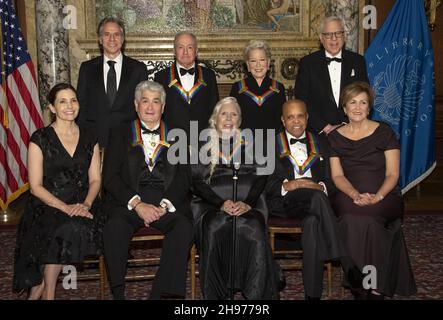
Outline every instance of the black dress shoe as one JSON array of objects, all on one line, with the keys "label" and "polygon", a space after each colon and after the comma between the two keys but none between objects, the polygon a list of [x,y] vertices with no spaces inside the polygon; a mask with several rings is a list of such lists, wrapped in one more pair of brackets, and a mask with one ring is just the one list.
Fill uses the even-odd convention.
[{"label": "black dress shoe", "polygon": [[120,286],[116,286],[111,289],[112,295],[114,300],[125,300],[125,286],[121,285]]},{"label": "black dress shoe", "polygon": [[369,292],[368,290],[367,296],[367,300],[384,300],[384,295],[382,294],[374,294],[371,289]]},{"label": "black dress shoe", "polygon": [[364,276],[362,272],[355,266],[353,266],[347,273],[347,279],[352,290],[353,289],[363,289],[363,282]]},{"label": "black dress shoe", "polygon": [[278,282],[277,287],[279,292],[284,290],[286,286],[286,281],[284,277],[282,280],[281,278]]},{"label": "black dress shoe", "polygon": [[305,300],[320,300],[320,297],[313,297],[306,295],[305,296]]},{"label": "black dress shoe", "polygon": [[351,292],[354,298],[354,300],[368,300],[368,292],[364,290],[357,290],[351,289]]}]

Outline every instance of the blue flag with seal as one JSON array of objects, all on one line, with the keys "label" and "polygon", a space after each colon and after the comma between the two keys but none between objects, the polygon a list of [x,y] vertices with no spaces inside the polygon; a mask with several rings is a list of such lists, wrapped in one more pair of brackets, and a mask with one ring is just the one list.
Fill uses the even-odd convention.
[{"label": "blue flag with seal", "polygon": [[369,79],[375,94],[375,99],[373,111],[373,119],[383,121],[389,124],[396,132],[400,142],[401,150],[400,179],[399,183],[403,194],[412,188],[429,175],[436,166],[435,147],[435,94],[434,55],[425,12],[423,0],[397,0],[393,8],[367,50],[365,54]]}]

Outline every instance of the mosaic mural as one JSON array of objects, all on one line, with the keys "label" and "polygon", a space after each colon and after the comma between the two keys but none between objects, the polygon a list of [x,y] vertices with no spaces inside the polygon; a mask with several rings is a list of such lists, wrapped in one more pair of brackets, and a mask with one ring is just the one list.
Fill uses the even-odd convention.
[{"label": "mosaic mural", "polygon": [[250,31],[284,31],[300,33],[302,20],[301,13],[302,0],[168,0],[95,0],[97,21],[106,16],[117,16],[125,21],[129,34],[140,35],[146,35],[146,33],[169,33],[187,29],[198,30],[206,32],[219,32],[223,30]]}]

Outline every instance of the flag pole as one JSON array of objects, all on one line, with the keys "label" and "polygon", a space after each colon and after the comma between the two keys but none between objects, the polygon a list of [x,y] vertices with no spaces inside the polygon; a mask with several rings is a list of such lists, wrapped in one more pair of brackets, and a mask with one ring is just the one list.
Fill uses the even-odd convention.
[{"label": "flag pole", "polygon": [[[11,208],[8,201],[1,207],[0,220],[0,225],[14,225],[18,223],[22,215],[22,210],[18,210],[15,208]],[[9,126],[7,104],[5,107],[3,119],[0,118],[1,124],[4,128],[5,132],[9,130]],[[5,52],[4,51],[3,44],[3,26],[0,18],[0,45],[1,53]],[[6,73],[1,73],[2,80],[1,84],[5,93],[6,93],[5,86],[6,88]],[[0,63],[3,63],[4,58],[2,53],[0,59]],[[2,68],[3,72],[5,70]]]}]

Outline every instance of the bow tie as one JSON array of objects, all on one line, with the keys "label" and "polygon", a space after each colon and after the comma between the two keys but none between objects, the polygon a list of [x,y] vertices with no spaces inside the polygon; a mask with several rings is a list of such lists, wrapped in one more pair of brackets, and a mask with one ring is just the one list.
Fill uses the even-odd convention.
[{"label": "bow tie", "polygon": [[328,65],[333,61],[335,61],[339,63],[343,62],[342,61],[342,59],[340,58],[333,57],[335,58],[326,57],[326,61]]},{"label": "bow tie", "polygon": [[195,71],[195,68],[186,69],[182,68],[180,68],[180,75],[183,76],[187,74],[188,72],[190,75],[194,75]]},{"label": "bow tie", "polygon": [[307,139],[306,137],[304,138],[297,139],[293,138],[290,139],[290,143],[291,145],[296,143],[299,142],[305,144],[307,143]]},{"label": "bow tie", "polygon": [[160,128],[154,129],[156,130],[151,130],[147,128],[141,124],[141,128],[142,134],[143,134],[159,135],[160,133]]}]

